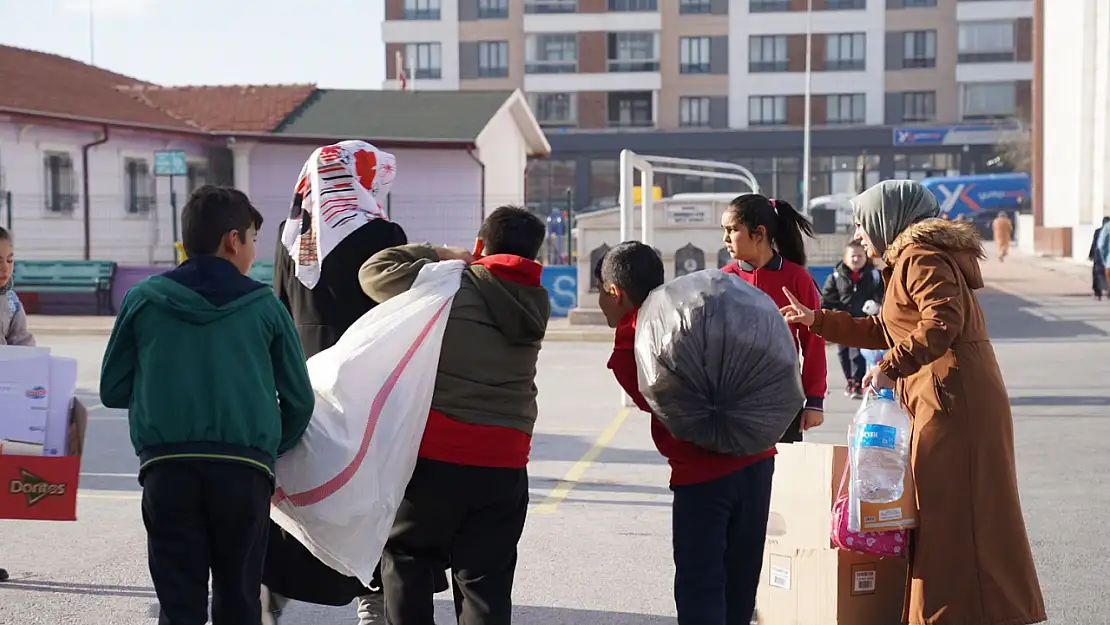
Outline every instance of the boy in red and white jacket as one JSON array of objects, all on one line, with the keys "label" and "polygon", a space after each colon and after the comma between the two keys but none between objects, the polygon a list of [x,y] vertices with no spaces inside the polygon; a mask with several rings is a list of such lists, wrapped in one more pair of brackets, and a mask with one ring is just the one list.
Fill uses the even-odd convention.
[{"label": "boy in red and white jacket", "polygon": [[[653,414],[650,429],[657,449],[667,458],[672,470],[670,486],[673,493],[673,544],[675,567],[675,597],[679,625],[722,624],[749,624],[754,611],[756,593],[762,564],[774,465],[775,447],[751,456],[733,456],[712,452],[693,444],[675,439]],[[625,242],[609,250],[594,271],[600,285],[599,304],[610,326],[616,328],[614,350],[607,364],[620,384],[643,412],[652,412],[638,388],[637,368],[633,352],[638,309],[650,292],[665,281],[662,261],[652,248],[639,242]]]}]

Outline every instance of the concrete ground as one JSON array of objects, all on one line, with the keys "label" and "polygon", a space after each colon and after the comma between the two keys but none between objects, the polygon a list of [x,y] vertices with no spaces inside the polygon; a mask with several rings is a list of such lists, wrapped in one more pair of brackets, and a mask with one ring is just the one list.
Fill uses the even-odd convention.
[{"label": "concrete ground", "polygon": [[[542,351],[538,382],[541,413],[530,467],[532,510],[522,543],[515,594],[516,622],[532,625],[646,625],[673,623],[668,469],[651,444],[646,415],[621,410],[617,388],[605,366],[610,346],[601,342],[551,342]],[[1004,263],[988,262],[985,269],[994,288],[980,295],[1012,398],[1023,504],[1052,624],[1081,625],[1103,624],[1106,580],[1110,575],[1110,537],[1101,514],[1110,514],[1110,451],[1110,303],[1091,300],[1082,268],[1053,268],[1023,257]],[[0,624],[152,624],[157,604],[146,568],[135,459],[128,440],[125,413],[97,407],[92,410],[76,523],[0,522],[0,565],[10,570],[13,580],[0,585]],[[81,361],[82,398],[95,407],[97,372],[106,337],[43,333],[40,342]],[[830,347],[830,394],[826,424],[807,440],[841,443],[855,405],[838,392],[843,383]],[[353,608],[330,608],[293,604],[283,624],[354,623]],[[446,595],[440,595],[440,623],[454,622]]]}]

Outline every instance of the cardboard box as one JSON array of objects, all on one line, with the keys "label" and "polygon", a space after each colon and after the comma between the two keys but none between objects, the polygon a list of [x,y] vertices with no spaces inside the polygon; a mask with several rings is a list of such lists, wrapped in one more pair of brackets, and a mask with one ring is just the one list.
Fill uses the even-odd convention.
[{"label": "cardboard box", "polygon": [[892,625],[900,623],[907,575],[907,561],[901,557],[884,559],[836,550],[830,545],[831,507],[836,497],[847,454],[847,447],[800,443],[780,446],[776,464],[763,569],[757,600],[757,622],[763,625]]}]

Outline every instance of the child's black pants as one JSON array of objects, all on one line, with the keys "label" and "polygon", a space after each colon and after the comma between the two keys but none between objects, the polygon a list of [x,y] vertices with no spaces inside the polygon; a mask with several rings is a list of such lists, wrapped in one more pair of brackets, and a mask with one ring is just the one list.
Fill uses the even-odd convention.
[{"label": "child's black pants", "polygon": [[517,546],[526,520],[528,501],[528,478],[526,469],[476,467],[419,459],[395,519],[391,535],[385,547],[381,563],[386,618],[388,625],[434,625],[433,595],[436,589],[435,579],[444,562],[450,562],[453,574],[455,607],[459,625],[510,625],[512,589],[517,559]]},{"label": "child's black pants", "polygon": [[273,483],[262,470],[241,463],[200,460],[162,460],[143,471],[142,514],[148,537],[148,564],[160,606],[159,625],[202,625],[208,621],[208,584],[210,571],[212,580],[212,625],[240,625],[261,623],[260,587],[269,525],[269,510]]},{"label": "child's black pants", "polygon": [[839,345],[837,351],[844,376],[847,381],[856,384],[861,384],[866,374],[867,368],[866,360],[859,349],[848,347],[843,345]]},{"label": "child's black pants", "polygon": [[774,462],[773,456],[719,478],[700,484],[673,486],[673,545],[676,570],[674,590],[679,625],[748,625],[754,613],[756,594],[762,567],[770,502]]}]

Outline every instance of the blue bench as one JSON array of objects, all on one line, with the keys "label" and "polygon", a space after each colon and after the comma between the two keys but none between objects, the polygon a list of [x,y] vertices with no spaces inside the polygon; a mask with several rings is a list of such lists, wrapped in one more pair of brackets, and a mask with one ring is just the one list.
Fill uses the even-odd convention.
[{"label": "blue bench", "polygon": [[52,261],[15,261],[14,282],[19,291],[34,293],[87,293],[95,295],[97,314],[113,314],[111,292],[116,266],[114,262],[106,261],[50,260]]},{"label": "blue bench", "polygon": [[273,284],[274,264],[271,262],[256,262],[252,266],[248,274],[250,278],[262,283],[272,286]]}]

